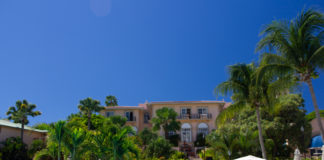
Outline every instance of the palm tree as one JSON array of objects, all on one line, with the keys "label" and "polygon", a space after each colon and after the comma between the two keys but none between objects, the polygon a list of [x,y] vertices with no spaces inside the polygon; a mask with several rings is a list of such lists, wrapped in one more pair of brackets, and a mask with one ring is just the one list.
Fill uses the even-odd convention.
[{"label": "palm tree", "polygon": [[72,131],[67,132],[67,135],[63,142],[64,144],[70,152],[71,154],[72,160],[76,160],[77,158],[76,159],[77,150],[82,143],[86,140],[86,132],[80,128],[76,129],[75,129],[71,132]]},{"label": "palm tree", "polygon": [[93,112],[98,112],[102,110],[103,108],[104,107],[100,106],[100,101],[96,100],[94,100],[91,98],[87,98],[85,99],[80,101],[80,105],[78,107],[81,112],[86,115],[87,115],[88,121],[87,120],[88,126],[88,130],[90,130],[91,124],[91,116]]},{"label": "palm tree", "polygon": [[108,124],[110,125],[105,125],[100,129],[100,133],[94,133],[92,137],[93,137],[94,143],[96,146],[98,154],[100,159],[112,159],[116,160],[129,159],[133,159],[131,158],[134,154],[137,159],[139,155],[139,150],[129,135],[134,134],[134,133],[131,127],[127,126],[123,127],[118,126],[120,125]]},{"label": "palm tree", "polygon": [[21,123],[21,139],[23,143],[24,128],[25,124],[27,124],[29,123],[28,118],[28,116],[30,116],[34,117],[42,114],[41,113],[40,111],[33,111],[36,107],[36,105],[34,104],[29,104],[27,100],[23,100],[23,101],[18,100],[16,103],[15,107],[13,106],[11,106],[6,114],[10,117],[8,117],[9,120],[13,120],[16,123]]},{"label": "palm tree", "polygon": [[312,9],[307,10],[303,10],[297,17],[290,21],[274,21],[265,27],[261,33],[262,37],[257,46],[257,51],[264,50],[272,52],[263,54],[263,64],[260,70],[260,74],[263,74],[268,71],[275,72],[279,74],[290,74],[294,75],[297,81],[304,82],[308,85],[311,95],[315,111],[318,124],[322,138],[324,140],[324,131],[319,112],[319,109],[313,87],[312,79],[319,77],[319,69],[324,69],[324,45],[323,47],[324,39],[324,18],[323,14]]},{"label": "palm tree", "polygon": [[108,95],[110,96],[107,96],[105,102],[106,106],[118,106],[118,101],[116,97],[112,95]]},{"label": "palm tree", "polygon": [[61,145],[64,137],[66,133],[66,129],[65,126],[66,122],[61,120],[55,123],[55,124],[51,126],[50,132],[50,136],[52,140],[56,142],[58,144],[58,148],[57,152],[58,156],[58,160],[60,160],[61,156]]},{"label": "palm tree", "polygon": [[180,122],[176,121],[177,116],[177,112],[176,112],[171,108],[164,107],[162,108],[157,110],[156,113],[156,118],[155,116],[152,120],[153,126],[153,131],[156,131],[161,129],[161,127],[162,127],[164,131],[165,137],[167,140],[169,137],[169,131],[176,131],[180,129]]},{"label": "palm tree", "polygon": [[239,134],[238,136],[236,133],[232,132],[228,132],[228,134],[224,134],[218,135],[214,133],[208,135],[208,140],[210,143],[210,149],[213,151],[215,158],[222,159],[230,160],[238,156],[234,151],[238,149],[239,146],[238,139]]},{"label": "palm tree", "polygon": [[242,109],[246,107],[250,107],[254,108],[256,113],[260,147],[261,147],[262,155],[266,160],[266,153],[262,131],[261,121],[260,108],[269,107],[274,104],[278,95],[282,94],[284,90],[294,84],[286,77],[275,77],[269,73],[262,76],[257,82],[256,78],[257,68],[254,64],[237,64],[235,65],[229,66],[229,72],[230,76],[228,80],[218,85],[215,89],[215,93],[225,96],[232,93],[232,99],[235,102],[226,109],[218,116],[216,121],[218,125],[224,123],[228,119],[234,116],[238,112]]}]

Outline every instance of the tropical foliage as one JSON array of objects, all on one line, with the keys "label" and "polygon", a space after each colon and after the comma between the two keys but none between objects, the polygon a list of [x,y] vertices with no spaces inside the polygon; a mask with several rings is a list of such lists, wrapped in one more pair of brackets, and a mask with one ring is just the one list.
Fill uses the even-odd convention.
[{"label": "tropical foliage", "polygon": [[33,111],[36,107],[36,105],[34,104],[29,104],[27,100],[23,100],[23,101],[18,100],[15,106],[11,106],[6,114],[10,117],[8,117],[9,120],[13,120],[16,123],[21,123],[21,139],[23,142],[24,130],[24,126],[29,123],[28,118],[28,116],[30,116],[34,117],[42,114],[41,113],[40,111]]},{"label": "tropical foliage", "polygon": [[80,103],[78,107],[81,112],[85,115],[86,115],[88,119],[87,122],[88,130],[92,129],[91,128],[91,117],[92,113],[98,112],[102,110],[103,108],[104,107],[100,106],[100,101],[96,100],[94,100],[91,98],[87,98],[85,99],[80,101]]},{"label": "tropical foliage", "polygon": [[[265,110],[261,111],[262,121],[262,125],[264,130],[263,134],[265,141],[265,147],[267,151],[267,155],[268,159],[279,158],[288,159],[294,148],[298,147],[304,153],[309,144],[311,137],[311,126],[305,118],[305,112],[303,105],[303,100],[300,95],[292,94],[288,95],[282,96],[276,106],[273,110]],[[256,146],[260,144],[257,140],[258,135],[255,111],[251,108],[248,107],[241,110],[229,121],[227,121],[216,131],[207,136],[207,142],[211,144],[209,148],[212,152],[214,158],[223,159],[231,159],[252,154],[252,155],[261,156],[261,150]],[[288,141],[289,145],[285,145]]]},{"label": "tropical foliage", "polygon": [[320,117],[319,108],[315,94],[312,80],[318,77],[321,69],[324,69],[324,48],[323,44],[324,42],[324,15],[320,12],[312,9],[308,9],[302,11],[297,17],[289,21],[282,20],[273,22],[265,26],[261,33],[262,37],[257,46],[257,51],[265,51],[266,53],[262,54],[262,64],[259,73],[259,77],[268,72],[276,73],[278,75],[292,75],[296,81],[304,82],[308,85],[311,95],[319,128],[323,139],[324,139],[324,129]]},{"label": "tropical foliage", "polygon": [[180,129],[180,122],[176,121],[176,119],[178,115],[172,108],[163,107],[163,108],[156,110],[156,117],[152,118],[153,128],[154,131],[160,130],[162,127],[165,135],[165,138],[168,139],[169,137],[169,132],[171,131],[175,132]]}]

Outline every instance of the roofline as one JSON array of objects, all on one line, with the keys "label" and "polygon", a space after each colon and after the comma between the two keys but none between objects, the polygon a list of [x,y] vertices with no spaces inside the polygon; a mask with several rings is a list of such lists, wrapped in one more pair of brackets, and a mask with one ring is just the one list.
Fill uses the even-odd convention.
[{"label": "roofline", "polygon": [[228,102],[223,101],[217,101],[207,100],[203,100],[201,101],[162,101],[150,102],[146,104],[224,104]]},{"label": "roofline", "polygon": [[[1,123],[0,122],[0,126],[8,127],[13,128],[21,129],[21,123],[15,123],[8,121],[5,123]],[[37,129],[27,126],[25,126],[24,130],[34,131],[35,132],[46,133],[49,131],[45,130],[41,130]],[[9,124],[5,124],[7,123],[11,123],[12,125]],[[2,120],[2,121],[6,121],[7,120]],[[0,121],[1,122],[1,119]]]},{"label": "roofline", "polygon": [[124,110],[133,109],[137,109],[141,110],[145,108],[144,107],[138,106],[107,106],[106,105],[105,110],[111,110],[109,109],[116,110],[121,110],[126,109]]}]

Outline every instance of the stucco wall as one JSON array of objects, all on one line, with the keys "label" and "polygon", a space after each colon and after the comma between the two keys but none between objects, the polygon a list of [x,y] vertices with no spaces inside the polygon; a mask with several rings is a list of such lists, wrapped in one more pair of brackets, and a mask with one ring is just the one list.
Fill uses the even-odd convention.
[{"label": "stucco wall", "polygon": [[[197,104],[154,104],[150,107],[152,107],[152,117],[156,117],[156,110],[160,109],[164,107],[172,108],[173,109],[180,115],[182,106],[183,107],[187,107],[191,108],[191,114],[198,114],[198,108],[203,107],[209,108],[208,109],[208,113],[210,113],[212,114],[212,118],[210,119],[185,119],[183,120],[179,119],[177,120],[181,122],[181,124],[188,123],[191,125],[192,139],[192,141],[195,141],[196,139],[197,134],[198,130],[198,125],[201,123],[205,123],[209,126],[208,127],[210,133],[213,129],[216,129],[215,122],[216,119],[223,107],[223,104],[221,103],[214,103],[208,104],[204,103],[200,104],[196,103]],[[160,130],[159,133],[160,135],[164,135],[164,134],[163,130]]]},{"label": "stucco wall", "polygon": [[[318,135],[320,135],[319,125],[318,124],[316,118],[311,121],[312,131],[312,137]],[[324,118],[321,119],[321,121],[324,129]]]},{"label": "stucco wall", "polygon": [[[14,137],[20,137],[20,129],[18,128],[13,128],[5,126],[0,126],[0,142],[2,142],[6,140],[7,138]],[[24,133],[24,143],[25,143],[29,146],[31,145],[32,141],[38,139],[45,140],[46,136],[46,133],[42,133],[29,130],[25,130]]]}]

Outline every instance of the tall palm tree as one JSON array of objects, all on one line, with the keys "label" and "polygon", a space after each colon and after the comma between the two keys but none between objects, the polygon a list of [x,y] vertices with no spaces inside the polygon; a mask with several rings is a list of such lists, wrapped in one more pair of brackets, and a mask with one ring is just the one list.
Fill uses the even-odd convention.
[{"label": "tall palm tree", "polygon": [[25,124],[27,124],[29,123],[28,118],[28,116],[30,116],[34,117],[42,114],[41,113],[40,111],[33,111],[36,107],[36,105],[34,104],[29,104],[27,100],[23,100],[23,101],[18,100],[15,106],[11,106],[6,114],[10,117],[8,117],[9,120],[13,120],[16,123],[21,123],[21,139],[23,143],[24,128]]},{"label": "tall palm tree", "polygon": [[94,100],[91,98],[87,98],[85,99],[80,101],[80,103],[78,107],[81,112],[86,115],[88,119],[87,124],[88,122],[88,130],[90,130],[91,124],[91,116],[93,112],[98,112],[102,110],[103,108],[104,107],[100,106],[100,101],[96,100]]},{"label": "tall palm tree", "polygon": [[235,65],[229,66],[229,72],[230,76],[228,80],[218,85],[215,89],[215,93],[225,96],[232,93],[232,98],[234,103],[227,108],[218,116],[216,121],[218,125],[224,123],[224,121],[234,116],[238,112],[245,107],[251,107],[255,110],[257,118],[257,122],[259,137],[259,141],[262,153],[262,157],[266,159],[266,153],[262,131],[260,109],[270,107],[275,101],[277,96],[281,94],[283,90],[290,87],[293,83],[288,79],[284,77],[275,77],[269,73],[262,76],[264,77],[260,77],[259,81],[256,80],[257,67],[253,64],[237,64]]},{"label": "tall palm tree", "polygon": [[297,81],[304,82],[308,85],[311,95],[316,115],[317,120],[322,138],[324,139],[324,131],[319,112],[319,108],[317,102],[312,82],[312,79],[319,77],[319,70],[324,68],[324,18],[323,14],[312,9],[304,10],[295,18],[290,21],[281,20],[279,21],[274,21],[270,24],[265,26],[265,27],[261,33],[262,37],[257,46],[256,51],[264,50],[272,52],[274,53],[263,53],[263,64],[260,70],[260,75],[268,71],[275,72],[279,74],[290,74],[294,75]]},{"label": "tall palm tree", "polygon": [[65,126],[66,122],[61,120],[52,125],[50,131],[50,135],[51,139],[57,143],[58,144],[58,148],[57,152],[58,156],[58,160],[60,160],[61,156],[61,148],[62,144],[61,146],[64,137],[66,133],[66,129]]},{"label": "tall palm tree", "polygon": [[118,101],[116,97],[112,95],[108,95],[110,96],[106,96],[106,98],[105,102],[106,106],[118,106]]}]

